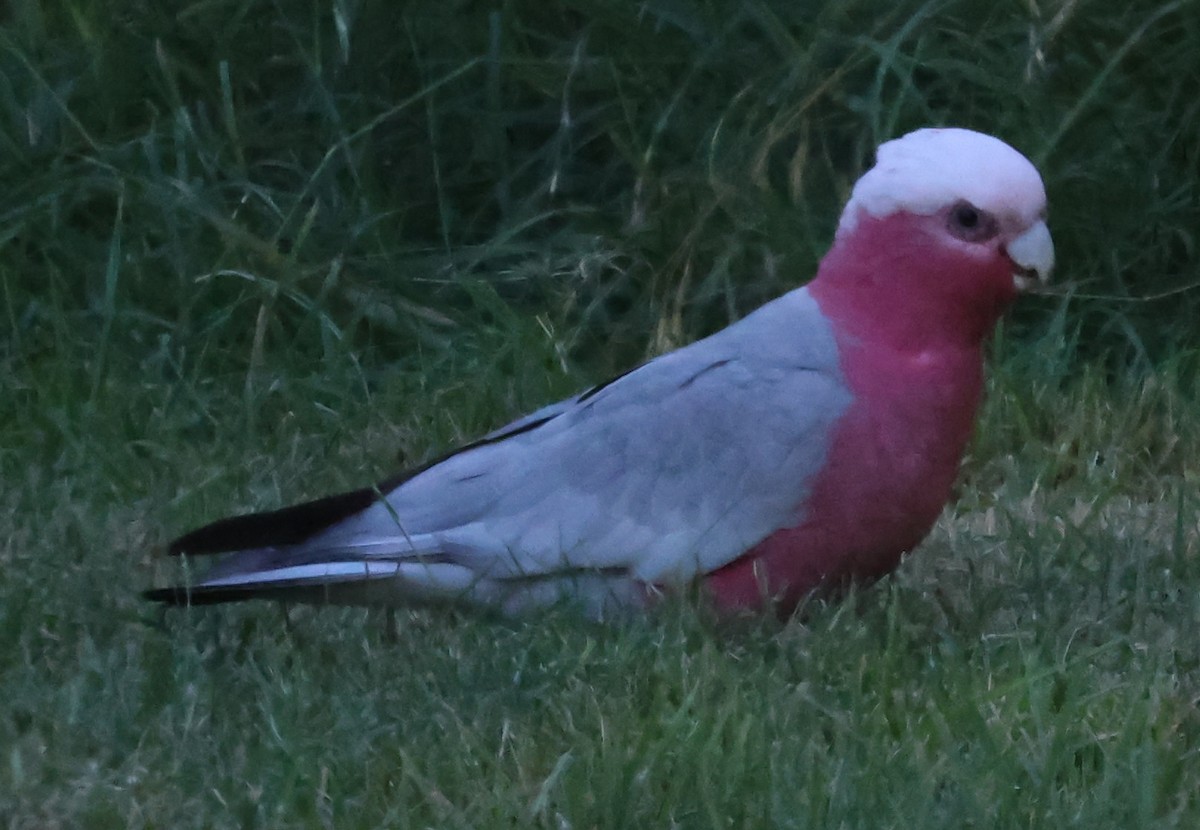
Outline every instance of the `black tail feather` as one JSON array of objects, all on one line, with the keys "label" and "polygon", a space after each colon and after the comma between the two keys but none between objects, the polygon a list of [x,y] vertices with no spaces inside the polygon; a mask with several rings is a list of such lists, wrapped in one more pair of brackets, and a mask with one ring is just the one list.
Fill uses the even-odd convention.
[{"label": "black tail feather", "polygon": [[231,586],[177,585],[146,590],[141,593],[144,599],[171,607],[205,606],[257,600],[271,600],[314,604],[339,605],[386,604],[387,588],[377,600],[372,598],[372,589],[375,583],[382,582],[386,584],[388,580],[343,579],[320,584],[281,581],[273,583],[238,585]]},{"label": "black tail feather", "polygon": [[187,533],[173,541],[168,548],[168,554],[211,554],[252,549],[300,544],[322,530],[367,508],[379,498],[403,483],[453,456],[485,445],[494,444],[535,429],[551,420],[556,414],[519,422],[514,427],[499,431],[457,448],[414,469],[391,477],[375,486],[329,496],[276,510],[235,516],[221,519]]},{"label": "black tail feather", "polygon": [[250,591],[244,588],[208,588],[178,585],[162,588],[150,589],[142,592],[142,598],[168,606],[179,607],[221,604],[259,598],[271,598],[273,594],[282,598],[284,591]]},{"label": "black tail feather", "polygon": [[324,529],[365,509],[375,502],[381,490],[371,487],[326,497],[276,510],[229,517],[221,519],[187,533],[172,542],[168,550],[170,555],[189,554],[211,554],[256,548],[275,547],[298,544]]}]

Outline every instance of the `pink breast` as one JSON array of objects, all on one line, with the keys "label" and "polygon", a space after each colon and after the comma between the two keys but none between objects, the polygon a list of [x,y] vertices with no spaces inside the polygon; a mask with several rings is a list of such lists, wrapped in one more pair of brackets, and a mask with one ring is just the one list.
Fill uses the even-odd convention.
[{"label": "pink breast", "polygon": [[855,399],[835,431],[827,462],[814,479],[799,526],[777,530],[734,562],[710,574],[705,581],[717,606],[725,610],[758,607],[769,597],[787,611],[804,595],[822,585],[874,579],[887,573],[928,533],[950,495],[963,451],[970,437],[981,391],[982,359],[980,348],[947,348],[910,357],[896,355],[882,361],[878,350],[860,342],[841,344],[844,370]]}]

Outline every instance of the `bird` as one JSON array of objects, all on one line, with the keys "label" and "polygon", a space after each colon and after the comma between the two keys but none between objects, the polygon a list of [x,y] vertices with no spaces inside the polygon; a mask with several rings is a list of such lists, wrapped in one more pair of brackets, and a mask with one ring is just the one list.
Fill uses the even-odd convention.
[{"label": "bird", "polygon": [[1002,314],[1020,294],[1048,280],[1055,263],[1043,182],[1033,162],[997,137],[960,127],[926,127],[879,145],[874,165],[855,183],[815,277],[709,336],[655,358],[605,383],[530,413],[420,468],[364,488],[274,510],[224,518],[186,533],[168,546],[169,554],[213,557],[213,566],[192,582],[145,590],[146,598],[169,605],[203,605],[258,598],[334,604],[402,606],[446,603],[517,615],[565,603],[596,618],[647,611],[665,596],[693,590],[720,614],[790,613],[814,590],[876,580],[890,572],[924,539],[947,504],[982,401],[985,345]]}]

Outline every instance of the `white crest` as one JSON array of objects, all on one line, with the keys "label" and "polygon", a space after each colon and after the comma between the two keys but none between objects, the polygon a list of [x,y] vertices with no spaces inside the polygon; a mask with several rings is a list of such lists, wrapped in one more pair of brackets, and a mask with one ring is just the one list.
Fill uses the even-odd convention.
[{"label": "white crest", "polygon": [[876,165],[859,179],[841,216],[837,233],[839,237],[854,230],[860,210],[879,218],[901,210],[927,216],[959,200],[966,200],[979,208],[998,215],[1011,215],[1028,224],[1036,221],[1045,210],[1046,198],[1040,174],[1028,159],[1003,141],[989,135],[961,128],[925,128],[885,143],[878,147]]}]

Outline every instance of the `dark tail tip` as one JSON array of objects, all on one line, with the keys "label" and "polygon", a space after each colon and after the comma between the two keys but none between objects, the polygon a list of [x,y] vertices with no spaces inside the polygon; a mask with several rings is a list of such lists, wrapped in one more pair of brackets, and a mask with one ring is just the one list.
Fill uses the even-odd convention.
[{"label": "dark tail tip", "polygon": [[246,600],[261,597],[260,593],[243,589],[193,587],[180,585],[149,589],[142,592],[142,597],[146,600],[159,603],[169,607],[182,607],[212,605]]},{"label": "dark tail tip", "polygon": [[190,554],[209,554],[248,549],[285,546],[301,543],[316,533],[370,506],[379,497],[376,488],[365,488],[271,511],[228,517],[196,529],[173,541],[168,548],[169,555]]}]

